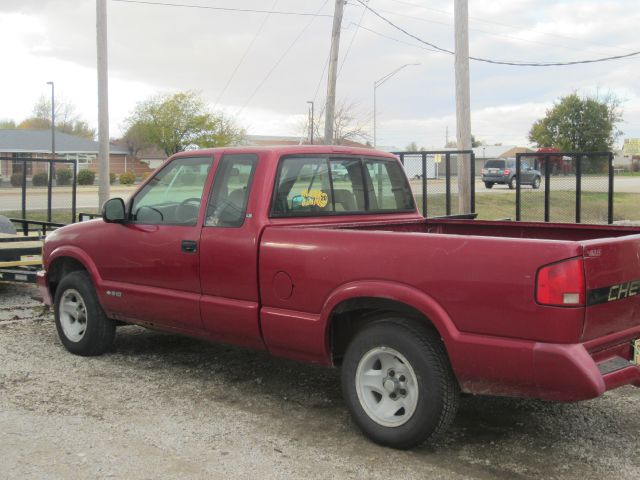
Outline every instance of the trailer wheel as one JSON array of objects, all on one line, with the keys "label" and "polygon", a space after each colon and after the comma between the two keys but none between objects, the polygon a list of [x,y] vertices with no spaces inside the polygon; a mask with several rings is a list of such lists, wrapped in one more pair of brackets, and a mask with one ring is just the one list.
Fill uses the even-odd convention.
[{"label": "trailer wheel", "polygon": [[516,178],[514,175],[509,181],[508,185],[509,189],[515,189],[516,187]]},{"label": "trailer wheel", "polygon": [[357,334],[347,348],[342,368],[342,387],[345,400],[357,425],[373,441],[382,445],[402,449],[410,448],[440,435],[450,426],[456,414],[459,398],[459,387],[451,368],[441,340],[436,333],[402,318],[386,318],[371,323]]},{"label": "trailer wheel", "polygon": [[494,185],[494,182],[485,181],[484,184],[485,182],[485,186],[487,189],[491,189]]},{"label": "trailer wheel", "polygon": [[94,356],[102,354],[112,347],[115,337],[115,322],[106,317],[98,301],[90,276],[85,271],[74,271],[63,277],[56,290],[54,305],[56,328],[60,339],[65,348],[71,353],[84,356]]}]

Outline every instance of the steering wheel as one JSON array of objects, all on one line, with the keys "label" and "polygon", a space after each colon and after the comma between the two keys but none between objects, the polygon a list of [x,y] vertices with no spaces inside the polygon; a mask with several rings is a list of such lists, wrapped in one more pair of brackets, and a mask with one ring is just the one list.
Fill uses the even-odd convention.
[{"label": "steering wheel", "polygon": [[181,223],[191,223],[196,222],[201,202],[201,198],[194,197],[190,197],[185,199],[178,204],[175,215],[177,220]]}]

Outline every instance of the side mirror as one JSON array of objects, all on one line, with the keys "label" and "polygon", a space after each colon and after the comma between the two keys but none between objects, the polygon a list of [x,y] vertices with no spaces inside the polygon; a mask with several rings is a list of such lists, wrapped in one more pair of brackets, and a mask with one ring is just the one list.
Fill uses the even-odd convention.
[{"label": "side mirror", "polygon": [[105,222],[110,223],[124,223],[126,214],[124,201],[120,198],[112,198],[106,202],[103,206],[102,213],[102,217]]}]

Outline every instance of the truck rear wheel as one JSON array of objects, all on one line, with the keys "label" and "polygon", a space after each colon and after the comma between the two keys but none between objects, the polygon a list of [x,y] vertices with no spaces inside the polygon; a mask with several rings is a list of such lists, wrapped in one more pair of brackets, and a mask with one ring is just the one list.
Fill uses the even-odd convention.
[{"label": "truck rear wheel", "polygon": [[356,423],[363,432],[376,443],[395,448],[406,449],[435,438],[449,427],[456,414],[459,398],[459,387],[452,371],[441,340],[435,332],[401,318],[385,318],[372,323],[356,334],[346,351],[342,368],[342,383],[343,395]]},{"label": "truck rear wheel", "polygon": [[85,356],[94,356],[102,354],[112,347],[115,337],[115,322],[106,317],[98,301],[91,279],[85,271],[75,271],[63,277],[56,290],[54,303],[56,328],[61,341],[68,351],[75,354]]}]

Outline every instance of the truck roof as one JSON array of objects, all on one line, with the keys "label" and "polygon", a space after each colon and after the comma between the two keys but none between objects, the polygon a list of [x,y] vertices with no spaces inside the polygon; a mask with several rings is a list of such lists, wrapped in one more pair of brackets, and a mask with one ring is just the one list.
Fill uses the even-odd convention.
[{"label": "truck roof", "polygon": [[180,152],[173,156],[213,155],[219,153],[270,153],[278,155],[301,154],[340,154],[383,157],[397,159],[393,154],[373,149],[332,145],[285,145],[279,146],[252,146],[222,147]]}]

